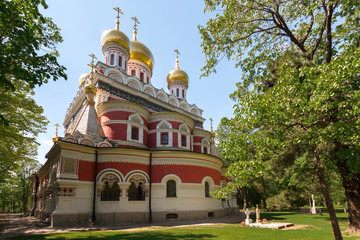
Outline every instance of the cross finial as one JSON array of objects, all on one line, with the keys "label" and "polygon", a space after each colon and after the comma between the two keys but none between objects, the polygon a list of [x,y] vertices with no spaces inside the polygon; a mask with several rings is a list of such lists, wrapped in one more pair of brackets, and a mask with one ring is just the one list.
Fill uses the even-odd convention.
[{"label": "cross finial", "polygon": [[58,137],[58,129],[61,125],[57,123],[53,126],[56,126],[56,137]]},{"label": "cross finial", "polygon": [[133,40],[137,41],[135,40],[137,40],[136,36],[137,32],[137,24],[141,24],[140,23],[136,17],[131,17],[132,20],[134,20],[134,24],[133,29],[134,29]]},{"label": "cross finial", "polygon": [[174,51],[176,54],[176,66],[175,64],[176,69],[179,69],[179,66],[178,55],[180,55],[180,53],[178,49],[175,49]]},{"label": "cross finial", "polygon": [[94,63],[94,59],[97,59],[95,55],[93,54],[88,55],[92,58],[92,59],[90,64],[87,65],[91,67],[90,79],[91,77],[91,80],[93,76],[93,72],[95,67]]},{"label": "cross finial", "polygon": [[117,18],[116,25],[116,29],[119,30],[119,26],[120,22],[119,23],[120,14],[122,14],[123,16],[123,14],[120,8],[118,7],[114,7],[116,8],[112,8],[116,11],[117,11]]},{"label": "cross finial", "polygon": [[59,127],[61,126],[57,123],[53,125],[56,126],[56,135],[57,136],[53,137],[53,142],[59,141],[58,140],[58,127]]},{"label": "cross finial", "polygon": [[211,123],[211,131],[213,131],[213,125],[212,127],[213,119],[211,118],[209,119]]}]

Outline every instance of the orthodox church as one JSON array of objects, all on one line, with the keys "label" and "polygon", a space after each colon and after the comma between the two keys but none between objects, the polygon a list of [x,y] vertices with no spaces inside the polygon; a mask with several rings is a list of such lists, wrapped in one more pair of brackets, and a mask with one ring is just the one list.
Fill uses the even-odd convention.
[{"label": "orthodox church", "polygon": [[220,200],[210,195],[211,191],[217,190],[227,183],[223,161],[216,150],[213,131],[204,130],[202,112],[195,104],[189,104],[186,99],[189,82],[189,77],[185,71],[180,69],[177,49],[175,69],[169,72],[166,78],[169,92],[152,86],[151,79],[155,64],[152,52],[142,43],[137,40],[137,18],[132,18],[135,22],[133,40],[129,40],[126,34],[119,30],[119,8],[113,8],[118,12],[116,28],[102,32],[101,43],[104,60],[94,64],[95,56],[92,54],[91,73],[79,76],[79,90],[66,113],[64,123],[64,137],[54,137],[54,144],[46,156],[46,163],[32,176],[33,182],[32,202],[30,215],[49,220],[52,226],[65,226],[88,225],[89,219],[96,224],[111,225],[115,224],[156,221],[204,219],[223,216],[233,213],[237,208],[235,196],[230,196],[229,200]]}]

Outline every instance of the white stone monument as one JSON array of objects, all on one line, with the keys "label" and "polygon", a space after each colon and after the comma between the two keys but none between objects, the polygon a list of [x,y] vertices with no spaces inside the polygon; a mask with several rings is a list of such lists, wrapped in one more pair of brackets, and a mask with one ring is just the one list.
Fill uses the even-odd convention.
[{"label": "white stone monument", "polygon": [[260,221],[260,209],[258,208],[258,204],[256,204],[256,223],[259,223]]},{"label": "white stone monument", "polygon": [[316,211],[315,202],[314,196],[312,193],[312,202],[311,213],[314,215],[316,215]]},{"label": "white stone monument", "polygon": [[245,213],[246,215],[245,224],[248,225],[251,223],[252,223],[252,219],[249,218],[250,212],[247,207]]}]

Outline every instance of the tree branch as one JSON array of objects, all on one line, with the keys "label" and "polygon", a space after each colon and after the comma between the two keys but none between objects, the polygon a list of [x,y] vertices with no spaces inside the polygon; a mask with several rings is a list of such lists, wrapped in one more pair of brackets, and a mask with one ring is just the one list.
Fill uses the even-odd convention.
[{"label": "tree branch", "polygon": [[312,29],[314,21],[314,16],[312,11],[310,16],[311,20],[309,24],[309,26],[307,32],[306,32],[304,37],[301,39],[300,38],[300,43],[303,44],[304,44],[310,33]]}]

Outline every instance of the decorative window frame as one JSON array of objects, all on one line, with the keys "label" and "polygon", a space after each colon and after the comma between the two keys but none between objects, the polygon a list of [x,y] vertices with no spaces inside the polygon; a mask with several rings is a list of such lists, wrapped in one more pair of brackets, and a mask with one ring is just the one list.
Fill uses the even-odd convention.
[{"label": "decorative window frame", "polygon": [[[214,180],[209,176],[207,176],[202,179],[202,184],[204,192],[204,196],[207,198],[211,198],[212,196],[211,197],[210,193],[213,189],[215,185],[214,182]],[[206,196],[205,193],[205,184],[207,181],[209,188],[209,196]]]},{"label": "decorative window frame", "polygon": [[[135,114],[131,114],[128,118],[127,129],[127,141],[141,143],[143,143],[144,127],[144,121],[140,115],[139,113],[133,113]],[[134,127],[138,128],[138,139],[132,139],[132,128]],[[139,121],[134,121],[134,120],[138,120]]]},{"label": "decorative window frame", "polygon": [[178,176],[174,174],[168,174],[162,178],[161,183],[164,187],[165,190],[164,195],[166,198],[167,196],[167,182],[170,180],[174,180],[176,184],[176,197],[167,197],[170,198],[176,198],[180,196],[179,187],[182,183],[181,178]]},{"label": "decorative window frame", "polygon": [[[165,120],[162,120],[161,122],[157,124],[156,129],[156,147],[172,147],[173,145],[172,127],[171,123]],[[161,134],[164,133],[168,133],[168,144],[161,144]],[[169,128],[160,128],[164,125],[168,127]]]},{"label": "decorative window frame", "polygon": [[206,154],[210,154],[210,140],[206,137],[202,139],[201,144],[201,153],[204,153],[204,147],[208,148],[207,149],[207,150]]},{"label": "decorative window frame", "polygon": [[[178,136],[178,147],[181,148],[190,150],[191,142],[191,133],[189,128],[186,123],[183,123],[179,125]],[[181,138],[184,134],[186,138],[186,146],[182,146]],[[185,127],[186,131],[185,131],[181,129],[184,129]]]}]

